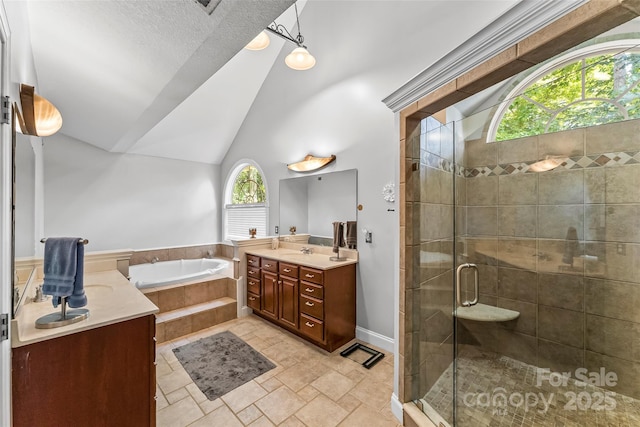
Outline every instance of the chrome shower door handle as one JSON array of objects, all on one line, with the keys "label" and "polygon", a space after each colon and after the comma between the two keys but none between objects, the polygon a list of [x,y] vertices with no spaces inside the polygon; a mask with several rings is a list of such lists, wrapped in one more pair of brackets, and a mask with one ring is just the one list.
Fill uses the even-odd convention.
[{"label": "chrome shower door handle", "polygon": [[[469,263],[465,263],[458,266],[456,273],[456,298],[458,305],[465,307],[473,306],[477,304],[479,299],[479,274],[478,270],[477,265]],[[462,270],[467,268],[472,268],[474,271],[474,299],[471,301],[465,300],[467,301],[461,301],[461,276]]]}]

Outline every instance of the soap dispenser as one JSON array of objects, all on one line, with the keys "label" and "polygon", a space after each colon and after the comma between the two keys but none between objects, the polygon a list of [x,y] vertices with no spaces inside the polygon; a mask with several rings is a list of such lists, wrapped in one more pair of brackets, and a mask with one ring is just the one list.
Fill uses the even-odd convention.
[{"label": "soap dispenser", "polygon": [[48,299],[47,296],[44,295],[42,291],[42,285],[41,285],[37,287],[36,288],[36,293],[34,299],[33,297],[33,302],[43,302],[47,300]]}]

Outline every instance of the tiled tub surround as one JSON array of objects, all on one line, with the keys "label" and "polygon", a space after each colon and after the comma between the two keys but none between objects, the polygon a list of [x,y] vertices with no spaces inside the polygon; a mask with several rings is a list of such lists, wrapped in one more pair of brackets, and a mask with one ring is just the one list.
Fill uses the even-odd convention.
[{"label": "tiled tub surround", "polygon": [[219,243],[213,244],[179,247],[163,248],[135,251],[131,257],[130,265],[135,265],[153,262],[154,258],[158,262],[185,259],[214,258],[222,258],[228,260],[234,267],[229,269],[232,277],[226,277],[226,274],[217,274],[204,278],[171,285],[163,285],[141,289],[147,298],[159,307],[160,311],[156,320],[157,342],[163,342],[181,337],[236,318],[238,314],[237,296],[239,283],[238,274],[239,261],[234,261],[234,246]]},{"label": "tiled tub surround", "polygon": [[[451,316],[453,309],[453,179],[457,198],[455,209],[458,263],[474,262],[480,269],[480,302],[519,311],[522,315],[516,320],[504,323],[482,323],[464,320],[458,322],[459,356],[467,349],[495,352],[525,363],[553,370],[574,372],[580,366],[596,372],[602,367],[617,373],[619,380],[613,392],[640,398],[640,350],[640,319],[637,308],[640,298],[640,168],[635,156],[640,152],[640,119],[606,125],[488,144],[482,139],[459,144],[455,154],[465,167],[453,168],[450,130],[424,126],[422,135],[414,137],[407,154],[406,198],[415,198],[406,220],[414,227],[405,237],[414,249],[406,253],[408,274],[415,280],[406,282],[406,296],[400,310],[405,312],[404,337],[404,391],[412,396],[424,396],[450,364],[453,353],[453,330]],[[572,160],[553,171],[537,173],[507,165],[529,165],[547,155],[566,155]],[[419,165],[413,173],[412,164]]]},{"label": "tiled tub surround", "polygon": [[[139,264],[150,263],[155,259],[158,261],[164,261],[186,259],[211,258],[225,258],[231,260],[234,258],[234,250],[233,246],[221,243],[212,244],[189,246],[162,248],[139,250],[134,251],[130,260],[130,265],[135,265]],[[237,272],[237,267],[233,272]]]},{"label": "tiled tub surround", "polygon": [[237,279],[216,275],[205,279],[154,288],[141,289],[144,295],[158,307],[160,311],[156,318],[156,338],[159,343],[179,338],[236,318],[237,314]]}]

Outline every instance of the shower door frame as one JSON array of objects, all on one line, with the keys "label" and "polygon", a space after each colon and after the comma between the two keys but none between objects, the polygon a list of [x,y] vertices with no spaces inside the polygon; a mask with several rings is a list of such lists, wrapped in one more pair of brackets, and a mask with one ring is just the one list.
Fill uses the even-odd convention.
[{"label": "shower door frame", "polygon": [[[400,304],[397,339],[401,341],[399,347],[398,399],[406,405],[413,405],[413,400],[418,398],[419,376],[411,372],[411,350],[416,332],[412,328],[412,323],[415,273],[419,268],[412,256],[415,248],[414,239],[416,231],[413,226],[419,214],[415,208],[415,195],[420,181],[412,175],[417,170],[412,151],[414,138],[419,137],[421,120],[430,116],[435,116],[444,109],[496,83],[513,76],[578,44],[630,20],[640,16],[640,0],[603,0],[592,1],[537,31],[511,47],[476,67],[446,82],[400,111],[399,115],[400,163],[399,167],[400,185],[400,245],[399,298]],[[404,416],[416,413],[413,409],[405,406]],[[424,81],[429,77],[423,76]]]}]

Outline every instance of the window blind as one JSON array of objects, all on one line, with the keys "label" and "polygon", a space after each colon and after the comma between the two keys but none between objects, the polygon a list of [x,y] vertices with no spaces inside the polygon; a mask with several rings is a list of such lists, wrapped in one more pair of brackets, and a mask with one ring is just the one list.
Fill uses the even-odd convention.
[{"label": "window blind", "polygon": [[226,205],[226,222],[225,239],[245,239],[250,237],[249,228],[257,228],[256,237],[265,237],[267,234],[267,207],[263,204],[254,204],[252,205]]}]

